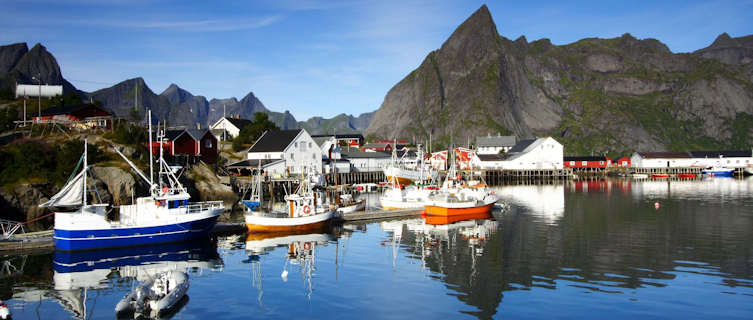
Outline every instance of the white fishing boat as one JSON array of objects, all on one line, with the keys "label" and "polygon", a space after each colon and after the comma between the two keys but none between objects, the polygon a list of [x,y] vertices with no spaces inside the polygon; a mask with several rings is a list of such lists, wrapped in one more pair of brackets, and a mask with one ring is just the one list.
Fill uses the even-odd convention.
[{"label": "white fishing boat", "polygon": [[355,200],[351,194],[341,194],[340,197],[340,202],[338,206],[337,213],[342,214],[360,211],[364,211],[366,204],[366,199]]},{"label": "white fishing boat", "polygon": [[427,187],[411,185],[407,186],[402,186],[393,184],[390,188],[388,188],[380,198],[380,203],[383,209],[388,210],[422,208],[425,204],[431,194],[435,192],[439,188],[433,187]]},{"label": "white fishing boat", "polygon": [[753,175],[753,164],[748,164],[744,169],[743,174],[747,176]]},{"label": "white fishing boat", "polygon": [[332,218],[337,208],[338,207],[324,203],[317,196],[311,187],[309,180],[303,177],[296,192],[285,196],[285,200],[287,204],[285,211],[250,212],[244,215],[245,223],[249,232],[278,232],[308,230],[316,229],[324,227]]},{"label": "white fishing boat", "polygon": [[187,273],[179,271],[169,271],[156,274],[153,278],[143,282],[119,301],[115,308],[116,314],[120,317],[124,315],[134,314],[135,319],[141,316],[146,316],[150,318],[156,317],[165,312],[173,308],[185,295],[190,286]]},{"label": "white fishing boat", "polygon": [[[152,152],[150,152],[150,178],[146,177],[136,166],[114,147],[115,151],[132,167],[135,172],[151,186],[149,196],[137,198],[135,204],[119,206],[118,220],[108,219],[109,204],[100,203],[92,204],[87,201],[89,191],[87,181],[90,166],[87,162],[87,151],[85,142],[84,152],[79,164],[84,163],[81,171],[70,178],[63,188],[39,207],[73,208],[73,211],[55,211],[54,240],[56,249],[68,251],[131,246],[183,241],[207,236],[215,224],[224,207],[221,201],[214,201],[190,203],[190,196],[165,161],[160,147],[158,180],[153,179]],[[152,146],[151,135],[151,113],[149,113],[150,128],[149,145]],[[159,132],[158,139],[164,137],[164,132]]]},{"label": "white fishing boat", "polygon": [[398,160],[395,148],[392,152],[392,161],[383,171],[388,181],[394,180],[401,185],[408,185],[417,181],[431,181],[436,179],[438,173],[430,167],[425,165],[424,160],[424,152],[419,144],[416,156],[416,158],[411,160],[405,159],[405,154]]}]

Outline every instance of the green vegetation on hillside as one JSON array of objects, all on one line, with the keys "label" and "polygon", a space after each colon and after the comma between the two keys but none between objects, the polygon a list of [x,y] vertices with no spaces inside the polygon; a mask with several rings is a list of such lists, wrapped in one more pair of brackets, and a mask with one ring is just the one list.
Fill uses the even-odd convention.
[{"label": "green vegetation on hillside", "polygon": [[274,130],[278,130],[280,129],[274,122],[270,121],[268,116],[266,113],[256,112],[252,123],[242,128],[241,129],[237,137],[233,138],[232,147],[235,152],[242,150],[245,147],[247,147],[254,143],[265,131]]},{"label": "green vegetation on hillside", "polygon": [[[43,140],[31,139],[26,139],[9,144],[0,150],[0,186],[4,186],[22,182],[37,183],[50,183],[59,185],[67,181],[80,158],[83,152],[83,141],[77,140],[70,140],[60,144],[53,145]],[[91,164],[106,160],[103,152],[95,145],[88,144],[88,162]]]}]

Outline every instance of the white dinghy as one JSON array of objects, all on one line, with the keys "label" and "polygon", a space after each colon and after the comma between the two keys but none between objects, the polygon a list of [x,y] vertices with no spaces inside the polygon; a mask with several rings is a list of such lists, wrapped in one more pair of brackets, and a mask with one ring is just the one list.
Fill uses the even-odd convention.
[{"label": "white dinghy", "polygon": [[153,278],[142,283],[123,298],[116,306],[115,310],[118,317],[120,317],[132,314],[137,318],[140,316],[155,317],[173,308],[185,296],[189,286],[188,275],[180,271],[168,271],[156,274]]}]

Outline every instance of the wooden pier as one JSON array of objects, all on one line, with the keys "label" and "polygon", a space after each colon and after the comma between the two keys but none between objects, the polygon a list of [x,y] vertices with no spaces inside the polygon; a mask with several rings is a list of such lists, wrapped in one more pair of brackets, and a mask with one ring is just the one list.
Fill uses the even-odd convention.
[{"label": "wooden pier", "polygon": [[376,220],[393,218],[404,217],[417,217],[421,215],[423,208],[414,209],[388,210],[381,210],[358,212],[354,212],[345,214],[342,219],[344,221],[353,221]]},{"label": "wooden pier", "polygon": [[671,175],[682,174],[695,174],[700,176],[702,172],[702,168],[696,167],[660,167],[656,168],[631,168],[631,174],[645,174],[650,176],[652,174],[667,174]]},{"label": "wooden pier", "polygon": [[499,185],[509,181],[529,180],[552,181],[571,180],[573,177],[573,171],[569,168],[565,168],[563,169],[546,169],[524,170],[485,170],[481,172],[486,182],[491,185]]}]

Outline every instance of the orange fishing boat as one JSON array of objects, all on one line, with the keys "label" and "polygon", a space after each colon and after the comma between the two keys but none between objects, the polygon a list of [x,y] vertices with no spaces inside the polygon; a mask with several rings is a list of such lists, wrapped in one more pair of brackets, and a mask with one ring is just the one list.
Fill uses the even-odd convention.
[{"label": "orange fishing boat", "polygon": [[432,201],[425,206],[425,212],[427,215],[448,216],[459,216],[475,214],[488,214],[497,200],[494,196],[493,199],[476,200],[466,201]]},{"label": "orange fishing boat", "polygon": [[696,176],[696,174],[692,173],[679,173],[678,175],[677,173],[677,178],[686,179],[691,178],[695,178]]}]

